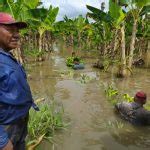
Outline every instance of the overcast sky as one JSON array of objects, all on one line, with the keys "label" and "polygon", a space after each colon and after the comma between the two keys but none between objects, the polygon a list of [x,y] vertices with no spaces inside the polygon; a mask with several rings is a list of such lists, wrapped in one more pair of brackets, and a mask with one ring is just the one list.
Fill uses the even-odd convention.
[{"label": "overcast sky", "polygon": [[60,7],[59,8],[59,12],[57,20],[62,20],[64,15],[66,15],[70,18],[75,17],[81,14],[82,14],[84,17],[87,12],[86,5],[86,4],[99,8],[100,8],[101,4],[101,2],[105,2],[106,4],[106,8],[108,8],[108,1],[110,0],[41,0],[44,2],[44,6],[48,8],[51,5]]}]

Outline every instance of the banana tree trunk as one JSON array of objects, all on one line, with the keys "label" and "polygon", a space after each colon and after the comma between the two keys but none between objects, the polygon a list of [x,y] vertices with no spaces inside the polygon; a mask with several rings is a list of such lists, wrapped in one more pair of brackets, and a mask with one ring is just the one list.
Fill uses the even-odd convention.
[{"label": "banana tree trunk", "polygon": [[122,48],[121,53],[122,51],[121,56],[122,54],[121,58],[121,61],[123,66],[123,70],[125,70],[126,64],[126,53],[125,40],[125,29],[124,24],[121,28],[121,36],[122,34],[121,43],[121,50]]},{"label": "banana tree trunk", "polygon": [[117,38],[118,29],[116,29],[115,33],[114,46],[112,54],[112,58],[114,58],[115,52],[117,48],[117,43],[118,41],[117,40],[118,36]]},{"label": "banana tree trunk", "polygon": [[81,49],[81,34],[82,33],[78,32],[78,41],[79,49]]},{"label": "banana tree trunk", "polygon": [[121,28],[121,65],[119,65],[118,70],[118,77],[126,77],[127,73],[126,64],[126,53],[125,38],[125,28],[124,23]]},{"label": "banana tree trunk", "polygon": [[37,47],[36,34],[37,33],[33,33],[34,39],[33,43],[34,41],[34,49],[38,48]]},{"label": "banana tree trunk", "polygon": [[45,32],[42,37],[42,50],[45,50]]},{"label": "banana tree trunk", "polygon": [[72,32],[70,36],[70,40],[72,47],[74,44],[74,37]]},{"label": "banana tree trunk", "polygon": [[90,49],[91,43],[89,36],[87,36],[85,46],[88,48],[86,49]]},{"label": "banana tree trunk", "polygon": [[137,28],[137,21],[135,18],[132,31],[132,35],[130,45],[130,50],[129,57],[129,61],[128,65],[129,69],[131,69],[133,60],[133,56],[135,48],[135,43]]},{"label": "banana tree trunk", "polygon": [[48,43],[48,47],[49,51],[52,51],[52,33],[50,31],[48,35],[49,42]]},{"label": "banana tree trunk", "polygon": [[145,55],[145,63],[146,67],[150,67],[150,40],[148,40],[147,51]]},{"label": "banana tree trunk", "polygon": [[63,41],[66,42],[66,38],[64,34],[62,37],[63,37]]},{"label": "banana tree trunk", "polygon": [[45,51],[49,52],[47,51],[49,50],[48,47],[49,39],[48,34],[50,33],[46,32],[45,35]]},{"label": "banana tree trunk", "polygon": [[42,50],[42,36],[40,34],[39,39],[39,51],[41,54]]},{"label": "banana tree trunk", "polygon": [[106,41],[104,41],[103,48],[103,55],[104,59],[105,59],[107,52],[106,45]]}]

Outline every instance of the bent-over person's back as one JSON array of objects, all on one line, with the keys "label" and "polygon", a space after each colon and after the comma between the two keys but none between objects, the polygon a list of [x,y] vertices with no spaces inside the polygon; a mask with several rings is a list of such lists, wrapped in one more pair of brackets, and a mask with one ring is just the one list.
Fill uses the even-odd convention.
[{"label": "bent-over person's back", "polygon": [[146,102],[146,94],[143,92],[137,92],[134,98],[134,102],[128,103],[130,102],[122,102],[115,105],[115,107],[119,113],[122,118],[126,120],[135,125],[150,125],[150,111],[146,110],[143,106]]}]

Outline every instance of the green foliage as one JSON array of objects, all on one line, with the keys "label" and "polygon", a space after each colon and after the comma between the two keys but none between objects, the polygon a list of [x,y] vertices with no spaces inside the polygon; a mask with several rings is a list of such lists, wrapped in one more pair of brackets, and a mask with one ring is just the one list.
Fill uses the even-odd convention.
[{"label": "green foliage", "polygon": [[7,0],[0,0],[0,11],[3,12],[10,12],[10,10],[9,6],[7,2]]},{"label": "green foliage", "polygon": [[61,70],[60,72],[60,76],[64,78],[68,78],[66,79],[70,78],[73,78],[74,74],[74,70],[70,69],[68,70]]},{"label": "green foliage", "polygon": [[106,125],[107,128],[115,130],[113,129],[121,129],[125,126],[124,125],[121,121],[108,121]]},{"label": "green foliage", "polygon": [[[130,95],[126,93],[122,93],[120,92],[115,88],[111,85],[107,85],[106,87],[105,85],[105,91],[107,98],[108,96],[108,101],[114,105],[119,102],[124,101],[129,102],[133,102],[134,100],[134,98],[130,96]],[[145,109],[150,110],[150,104],[148,101],[145,106],[144,104]]]},{"label": "green foliage", "polygon": [[115,105],[118,101],[118,96],[119,92],[116,88],[115,90],[112,85],[108,85],[107,89],[106,87],[105,89],[105,93],[108,98],[108,102],[109,101],[113,104],[111,105]]},{"label": "green foliage", "polygon": [[47,29],[48,32],[49,31],[53,31],[54,29],[54,27],[53,26],[57,16],[59,9],[58,7],[54,8],[51,6],[50,5],[49,9],[41,8],[37,8],[28,10],[30,15],[30,18],[28,20],[30,23],[30,25],[37,29],[41,37]]},{"label": "green foliage", "polygon": [[148,103],[143,107],[146,109],[150,111],[150,102],[146,102]]},{"label": "green foliage", "polygon": [[52,4],[49,8],[49,10],[47,15],[45,19],[45,23],[49,25],[53,25],[53,24],[56,20],[57,14],[58,16],[59,8],[58,7],[54,8],[53,9]]},{"label": "green foliage", "polygon": [[108,101],[109,101],[114,105],[119,102],[121,101],[132,102],[133,102],[133,97],[129,96],[129,94],[125,93],[121,93],[117,90],[119,89],[114,88],[112,85],[108,85],[105,87],[105,91],[107,98],[108,96]]},{"label": "green foliage", "polygon": [[36,8],[40,5],[41,5],[41,4],[40,0],[33,0],[31,1],[27,0],[23,0],[24,5],[27,5],[25,6],[29,8],[27,9],[31,9]]},{"label": "green foliage", "polygon": [[144,6],[140,13],[140,16],[142,16],[150,12],[150,5],[146,6]]},{"label": "green foliage", "polygon": [[72,67],[74,64],[74,57],[68,57],[66,60],[66,64],[68,67]]},{"label": "green foliage", "polygon": [[108,97],[112,97],[118,95],[118,90],[115,89],[111,86],[113,85],[109,85],[107,89],[105,89],[105,92]]},{"label": "green foliage", "polygon": [[74,65],[75,60],[76,61],[80,63],[84,63],[83,62],[80,57],[76,57],[78,56],[74,57],[68,57],[66,60],[66,65],[69,67],[73,67]]},{"label": "green foliage", "polygon": [[150,1],[148,0],[132,0],[132,4],[134,4],[139,8],[141,8],[145,6],[150,5]]},{"label": "green foliage", "polygon": [[39,105],[40,111],[36,112],[34,109],[30,110],[30,116],[28,128],[29,133],[28,136],[28,140],[31,144],[31,141],[34,141],[40,137],[40,136],[45,135],[45,138],[51,138],[56,130],[60,129],[64,129],[66,126],[66,125],[63,120],[63,116],[64,112],[62,105],[61,108],[59,105],[59,107],[54,103],[50,104],[52,105],[45,104]]},{"label": "green foliage", "polygon": [[81,74],[80,76],[80,80],[78,81],[82,84],[85,84],[91,81],[93,78],[85,74]]},{"label": "green foliage", "polygon": [[117,4],[113,2],[111,1],[113,0],[109,0],[109,11],[110,15],[113,19],[113,24],[116,26],[120,25],[120,23],[124,20],[125,16],[125,15],[121,7]]},{"label": "green foliage", "polygon": [[90,17],[96,21],[103,21],[109,23],[113,20],[112,19],[110,15],[97,8],[87,5],[85,6],[93,13],[89,13],[88,11],[87,16]]},{"label": "green foliage", "polygon": [[42,56],[46,53],[44,51],[40,52],[36,49],[31,50],[25,49],[25,51],[24,52],[26,56],[31,56],[36,59],[37,58]]},{"label": "green foliage", "polygon": [[107,72],[111,64],[111,61],[109,59],[105,59],[103,62],[104,68],[104,72]]},{"label": "green foliage", "polygon": [[133,102],[133,97],[129,96],[129,94],[123,94],[123,97],[125,101],[129,102]]}]

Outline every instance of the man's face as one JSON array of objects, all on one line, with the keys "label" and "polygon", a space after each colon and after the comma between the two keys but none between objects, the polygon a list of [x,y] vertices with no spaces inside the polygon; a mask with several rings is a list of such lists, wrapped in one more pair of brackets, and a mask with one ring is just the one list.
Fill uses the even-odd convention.
[{"label": "man's face", "polygon": [[19,40],[20,38],[19,33],[19,29],[14,25],[0,25],[0,47],[7,51],[14,49],[18,47],[19,47]]}]

